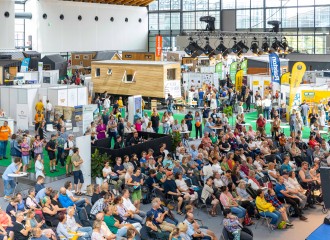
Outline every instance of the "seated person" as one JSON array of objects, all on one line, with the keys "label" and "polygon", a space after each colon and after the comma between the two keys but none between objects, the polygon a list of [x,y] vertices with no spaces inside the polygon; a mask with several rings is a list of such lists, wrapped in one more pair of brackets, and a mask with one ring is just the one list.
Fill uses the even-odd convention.
[{"label": "seated person", "polygon": [[37,177],[37,181],[35,185],[35,189],[36,195],[41,189],[45,188],[44,181],[44,177],[40,175]]},{"label": "seated person", "polygon": [[141,142],[138,135],[138,132],[134,132],[133,134],[133,138],[132,136],[129,142],[130,147],[131,146],[139,144]]},{"label": "seated person", "polygon": [[50,196],[50,195],[53,190],[51,187],[48,187],[44,188],[38,191],[38,192],[35,198],[37,202],[37,203],[41,203],[42,199],[46,196]]},{"label": "seated person", "polygon": [[202,201],[206,204],[211,204],[212,206],[212,208],[209,213],[213,217],[217,215],[216,209],[219,204],[219,200],[216,197],[214,193],[213,185],[213,181],[212,177],[209,177],[206,181],[202,190],[201,197]]},{"label": "seated person", "polygon": [[75,208],[72,206],[71,206],[67,208],[67,216],[66,225],[71,231],[76,232],[80,232],[85,233],[81,235],[85,237],[87,238],[90,238],[92,234],[92,228],[90,227],[83,227],[79,224],[76,222],[75,217]]},{"label": "seated person", "polygon": [[[32,228],[30,229],[35,229],[35,228],[40,229],[41,232],[41,235],[45,236],[48,239],[56,240],[56,236],[54,232],[51,228],[44,228],[43,227],[45,223],[45,221],[44,220],[38,221],[37,220],[35,217],[35,211],[31,209],[32,210],[28,210],[27,215],[26,213],[25,225],[28,225]],[[42,231],[40,228],[42,228],[44,229]]]},{"label": "seated person", "polygon": [[25,227],[22,222],[23,222],[25,217],[24,218],[24,213],[20,211],[18,211],[15,216],[16,222],[15,220],[13,229],[15,238],[14,239],[24,240],[28,240],[32,229],[31,228],[31,227],[27,225]]},{"label": "seated person", "polygon": [[[14,239],[13,224],[13,223],[10,216],[4,211],[0,208],[0,236],[2,235],[4,238],[5,240],[5,236],[9,235],[10,239]],[[1,236],[0,238],[1,240]]]},{"label": "seated person", "polygon": [[42,212],[44,217],[47,224],[51,226],[57,226],[57,225],[59,222],[58,217],[58,213],[61,212],[58,207],[51,204],[51,199],[47,196],[46,195],[42,201],[42,207],[43,205]]},{"label": "seated person", "polygon": [[154,199],[152,202],[152,209],[146,214],[149,215],[151,214],[153,219],[153,223],[163,231],[166,232],[171,232],[176,228],[175,225],[166,221],[165,222],[165,218],[169,216],[169,212],[168,210],[164,211],[165,212],[160,211],[160,201],[158,201]]},{"label": "seated person", "polygon": [[270,202],[267,202],[264,196],[264,191],[263,191],[260,189],[258,189],[257,192],[256,202],[256,206],[258,210],[260,215],[262,216],[271,218],[271,220],[270,224],[273,229],[276,229],[281,219],[281,213],[278,211],[276,209]]},{"label": "seated person", "polygon": [[223,214],[224,215],[223,224],[226,230],[234,236],[234,239],[238,239],[251,240],[253,239],[253,236],[244,231],[242,231],[243,226],[241,224],[238,220],[237,216],[236,216],[232,214],[230,209],[224,209]]},{"label": "seated person", "polygon": [[100,186],[99,184],[95,184],[93,188],[93,194],[91,200],[92,205],[94,205],[97,200],[101,198],[100,190]]},{"label": "seated person", "polygon": [[216,235],[211,230],[203,228],[200,228],[199,224],[195,221],[193,213],[187,213],[186,216],[185,220],[183,221],[186,225],[187,223],[188,229],[187,233],[191,238],[195,239],[196,238],[201,238],[202,240],[206,239],[215,240],[217,239]]},{"label": "seated person", "polygon": [[145,223],[148,233],[148,235],[156,239],[169,239],[170,233],[166,231],[162,231],[162,230],[158,228],[156,224],[154,224],[154,216],[152,212],[150,210],[148,213],[147,211],[146,223]]},{"label": "seated person", "polygon": [[175,182],[178,189],[183,195],[184,193],[184,198],[185,200],[189,200],[191,205],[192,203],[198,199],[198,195],[197,192],[194,191],[189,188],[187,184],[183,178],[183,176],[181,173],[177,173],[175,176]]},{"label": "seated person", "polygon": [[67,181],[64,185],[64,187],[66,190],[66,195],[73,201],[77,208],[80,208],[85,207],[85,204],[90,204],[87,198],[79,198],[79,197],[77,198],[73,196],[72,189],[72,183],[71,181]]},{"label": "seated person", "polygon": [[240,220],[241,224],[242,223],[246,214],[246,209],[245,209],[238,204],[229,191],[229,188],[226,186],[222,186],[221,189],[220,201],[224,209],[231,209],[232,212],[236,215],[237,215]]},{"label": "seated person", "polygon": [[76,236],[78,240],[82,240],[84,239],[83,236],[85,236],[85,233],[81,232],[75,232],[70,229],[67,224],[67,216],[66,214],[61,212],[58,216],[58,224],[56,230],[57,234],[60,238],[61,239],[71,239]]},{"label": "seated person", "polygon": [[95,215],[99,212],[102,212],[105,207],[112,201],[112,194],[108,193],[103,196],[103,197],[96,201],[92,207],[91,212],[90,210],[90,214]]},{"label": "seated person", "polygon": [[[164,189],[164,193],[168,195],[168,199],[171,196],[173,199],[178,201],[178,204],[177,211],[179,215],[183,215],[182,211],[181,213],[181,208],[183,201],[182,193],[179,190],[174,180],[173,181],[173,176],[172,172],[168,172],[168,175],[163,185]],[[188,197],[187,195],[187,201],[188,199],[189,195]]]}]

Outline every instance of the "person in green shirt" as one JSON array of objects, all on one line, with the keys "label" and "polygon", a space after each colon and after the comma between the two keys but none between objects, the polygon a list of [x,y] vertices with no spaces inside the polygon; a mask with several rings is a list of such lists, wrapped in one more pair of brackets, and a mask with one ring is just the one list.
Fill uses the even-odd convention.
[{"label": "person in green shirt", "polygon": [[222,157],[222,161],[220,165],[222,170],[225,172],[225,171],[230,170],[227,160],[227,158],[226,157]]},{"label": "person in green shirt", "polygon": [[158,170],[156,176],[156,177],[160,182],[162,185],[166,180],[166,173],[165,169],[162,165],[158,165],[157,170]]},{"label": "person in green shirt", "polygon": [[115,206],[107,205],[104,210],[105,215],[104,216],[104,221],[112,233],[116,235],[117,237],[117,239],[121,239],[122,237],[126,237],[127,231],[128,228],[132,228],[133,226],[130,224],[120,224],[118,220],[116,220],[112,214]]},{"label": "person in green shirt", "polygon": [[212,132],[210,137],[212,144],[217,144],[218,142],[218,138],[215,133],[216,132]]}]

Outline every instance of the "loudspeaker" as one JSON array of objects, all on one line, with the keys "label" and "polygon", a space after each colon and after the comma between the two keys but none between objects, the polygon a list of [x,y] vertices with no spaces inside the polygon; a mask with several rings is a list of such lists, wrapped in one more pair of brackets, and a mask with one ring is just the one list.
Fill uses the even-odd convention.
[{"label": "loudspeaker", "polygon": [[324,204],[326,209],[329,209],[330,207],[330,189],[328,185],[330,181],[330,168],[328,167],[321,167],[320,170],[321,179],[321,183],[323,198]]}]

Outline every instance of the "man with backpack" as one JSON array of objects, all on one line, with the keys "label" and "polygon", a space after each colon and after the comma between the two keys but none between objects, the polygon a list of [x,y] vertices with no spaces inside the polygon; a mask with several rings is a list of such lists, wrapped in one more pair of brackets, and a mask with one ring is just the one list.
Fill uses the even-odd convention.
[{"label": "man with backpack", "polygon": [[54,134],[51,135],[51,139],[46,145],[46,150],[48,153],[48,154],[50,161],[50,173],[57,172],[56,167],[56,152],[57,148],[56,143],[56,135]]}]

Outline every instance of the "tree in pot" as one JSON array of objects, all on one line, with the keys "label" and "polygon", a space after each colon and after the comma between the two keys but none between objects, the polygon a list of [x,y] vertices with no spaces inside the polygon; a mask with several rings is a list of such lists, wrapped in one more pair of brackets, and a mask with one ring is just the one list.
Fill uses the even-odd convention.
[{"label": "tree in pot", "polygon": [[181,142],[182,138],[181,140],[181,136],[180,132],[172,132],[172,148],[174,152],[177,146],[178,146],[179,142]]},{"label": "tree in pot", "polygon": [[103,180],[103,178],[102,171],[104,167],[105,162],[108,161],[110,162],[110,165],[112,165],[112,161],[111,161],[109,156],[105,153],[101,154],[98,149],[95,149],[95,151],[91,156],[91,172],[92,178],[95,178],[97,183],[100,181],[101,183]]}]

